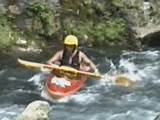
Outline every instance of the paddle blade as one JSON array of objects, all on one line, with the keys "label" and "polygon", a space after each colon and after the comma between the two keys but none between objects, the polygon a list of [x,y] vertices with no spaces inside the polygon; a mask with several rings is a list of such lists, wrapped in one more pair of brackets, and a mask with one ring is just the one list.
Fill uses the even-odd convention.
[{"label": "paddle blade", "polygon": [[55,69],[59,69],[59,66],[55,65],[42,64],[40,63],[34,62],[23,60],[18,58],[18,62],[23,65],[27,67],[40,68],[44,67],[45,68]]},{"label": "paddle blade", "polygon": [[118,75],[115,79],[115,84],[119,86],[125,87],[132,86],[134,83],[132,80],[125,76],[122,76]]},{"label": "paddle blade", "polygon": [[22,65],[23,65],[27,67],[32,67],[39,68],[45,66],[43,64],[32,62],[26,61],[18,58],[18,62]]},{"label": "paddle blade", "polygon": [[33,63],[20,59],[16,60],[22,65],[32,70],[41,70],[39,69],[43,66],[36,63]]}]

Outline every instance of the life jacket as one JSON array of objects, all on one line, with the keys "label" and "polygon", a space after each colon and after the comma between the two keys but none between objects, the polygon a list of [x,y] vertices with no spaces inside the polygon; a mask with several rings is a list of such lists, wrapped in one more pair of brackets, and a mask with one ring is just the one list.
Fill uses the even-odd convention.
[{"label": "life jacket", "polygon": [[78,49],[74,55],[73,57],[72,55],[71,63],[70,62],[70,58],[71,56],[68,55],[66,50],[63,50],[62,57],[62,59],[60,61],[60,65],[63,66],[68,66],[72,67],[76,69],[79,69],[80,67],[79,56],[79,52]]}]

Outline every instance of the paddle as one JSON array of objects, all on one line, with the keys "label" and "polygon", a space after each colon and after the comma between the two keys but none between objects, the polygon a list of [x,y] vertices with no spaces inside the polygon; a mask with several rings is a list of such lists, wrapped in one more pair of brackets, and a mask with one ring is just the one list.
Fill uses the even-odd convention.
[{"label": "paddle", "polygon": [[[37,68],[41,69],[42,68],[48,68],[52,70],[58,70],[62,71],[62,75],[65,71],[65,74],[68,73],[74,76],[79,75],[77,74],[84,75],[85,75],[92,78],[96,79],[100,80],[98,79],[102,79],[104,78],[100,75],[98,75],[94,73],[82,71],[79,71],[75,69],[70,67],[64,66],[59,67],[58,65],[51,65],[45,64],[34,62],[24,60],[20,59],[18,59],[18,62],[23,65],[27,67]],[[124,87],[126,87],[134,85],[134,82],[133,81],[128,78],[130,77],[124,76],[123,74],[121,75],[116,75],[114,80],[113,80],[115,84],[116,85]]]},{"label": "paddle", "polygon": [[121,75],[117,75],[115,78],[115,80],[114,80],[116,85],[124,87],[127,87],[135,85],[135,82],[134,82],[128,77],[122,74]]},{"label": "paddle", "polygon": [[101,77],[101,75],[98,75],[94,73],[82,71],[80,71],[70,67],[64,66],[59,67],[58,65],[51,65],[45,64],[34,62],[24,60],[20,59],[18,59],[18,62],[23,65],[27,67],[41,68],[45,67],[43,68],[56,69],[62,71],[69,72],[75,74],[85,75],[89,77],[94,77],[92,78],[100,79]]}]

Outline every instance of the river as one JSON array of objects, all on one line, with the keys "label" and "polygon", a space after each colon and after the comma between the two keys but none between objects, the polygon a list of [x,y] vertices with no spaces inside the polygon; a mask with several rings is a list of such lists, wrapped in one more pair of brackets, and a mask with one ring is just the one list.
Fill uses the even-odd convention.
[{"label": "river", "polygon": [[[122,87],[110,84],[106,80],[90,82],[92,81],[87,81],[87,86],[77,94],[70,96],[70,98],[66,100],[58,102],[50,102],[51,108],[52,108],[49,114],[50,120],[153,120],[156,115],[160,112],[160,98],[159,94],[160,90],[160,50],[156,49],[151,49],[144,51],[140,52],[130,51],[122,51],[117,54],[115,53],[108,56],[107,52],[100,53],[88,52],[93,60],[97,63],[100,70],[105,77],[102,79],[107,79],[107,75],[112,75],[116,73],[124,73],[130,76],[135,80],[137,85],[131,88],[129,87]],[[16,59],[11,56],[6,56],[2,55],[0,62],[0,102],[0,120],[12,120],[16,118],[17,114],[23,111],[27,104],[35,100],[45,100],[42,94],[43,82],[40,82],[38,76],[36,81],[30,79],[34,77],[39,75],[38,71],[32,71],[21,66],[16,63]],[[112,65],[109,68],[108,62]],[[37,61],[41,61],[39,58]]]}]

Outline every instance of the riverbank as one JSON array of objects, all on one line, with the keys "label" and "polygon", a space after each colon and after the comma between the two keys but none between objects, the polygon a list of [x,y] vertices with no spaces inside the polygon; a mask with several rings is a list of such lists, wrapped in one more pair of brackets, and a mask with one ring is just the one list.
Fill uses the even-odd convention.
[{"label": "riverbank", "polygon": [[54,1],[56,0],[42,1],[36,0],[32,1],[10,0],[0,1],[0,18],[1,16],[0,25],[0,50],[8,50],[12,51],[15,47],[23,49],[23,51],[45,51],[47,48],[52,47],[57,48],[62,42],[65,36],[69,34],[73,34],[77,36],[80,41],[80,45],[90,47],[96,49],[102,49],[105,47],[117,47],[121,49],[138,50],[143,50],[147,46],[157,46],[158,40],[154,40],[159,38],[159,34],[160,28],[158,27],[160,22],[157,18],[159,14],[158,9],[159,2],[155,1],[144,2],[143,0],[127,1],[114,0],[108,1],[102,0],[101,2],[88,0],[77,1],[75,4],[74,0],[59,1],[61,0]]}]

